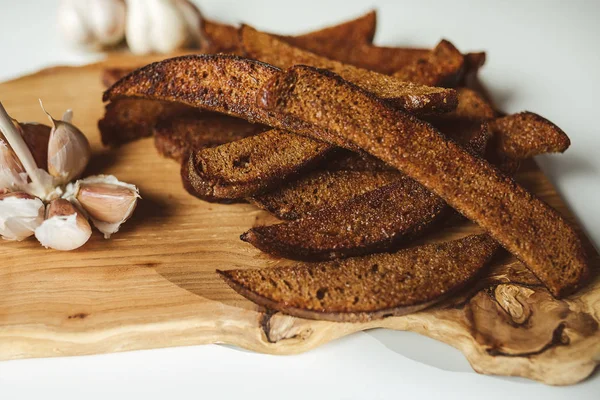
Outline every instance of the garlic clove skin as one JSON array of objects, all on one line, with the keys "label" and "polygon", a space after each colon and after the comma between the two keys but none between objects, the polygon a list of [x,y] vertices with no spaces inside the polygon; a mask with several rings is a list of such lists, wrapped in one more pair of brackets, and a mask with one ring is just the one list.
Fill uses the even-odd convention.
[{"label": "garlic clove skin", "polygon": [[69,199],[81,209],[87,213],[95,227],[104,234],[106,239],[119,230],[120,226],[130,218],[136,208],[138,199],[140,198],[139,192],[136,186],[123,182],[119,181],[116,177],[108,175],[96,175],[78,181],[74,184],[69,184],[63,197]]},{"label": "garlic clove skin", "polygon": [[0,194],[0,235],[4,240],[21,241],[33,235],[35,230],[41,225],[44,219],[45,206],[41,200],[24,192],[12,192],[8,193]]},{"label": "garlic clove skin", "polygon": [[62,0],[59,5],[57,18],[58,28],[63,38],[72,46],[93,49],[98,49],[116,44],[123,40],[125,33],[126,7],[123,0]]},{"label": "garlic clove skin", "polygon": [[[48,171],[51,176],[55,177],[58,184],[65,184],[80,176],[84,171],[91,157],[91,148],[89,142],[86,137],[79,129],[69,122],[62,120],[55,120],[50,114],[46,112],[40,100],[41,107],[47,115],[53,126],[50,135],[48,146],[48,153],[47,160]],[[73,113],[68,110],[65,116],[69,121]]]},{"label": "garlic clove skin", "polygon": [[68,251],[76,249],[82,246],[88,241],[91,236],[92,230],[90,225],[85,216],[68,201],[64,199],[54,199],[47,207],[45,220],[35,230],[35,236],[44,247],[62,251]]},{"label": "garlic clove skin", "polygon": [[18,128],[24,141],[31,152],[34,159],[38,167],[47,171],[48,144],[51,131],[51,127],[43,124],[28,122],[30,123],[17,123]]},{"label": "garlic clove skin", "polygon": [[127,0],[126,40],[129,47],[132,52],[139,55],[148,54],[153,52],[164,53],[168,53],[184,46],[188,38],[188,29],[185,18],[177,6],[175,6],[172,0]]},{"label": "garlic clove skin", "polygon": [[15,190],[21,190],[27,183],[27,174],[23,166],[15,153],[7,142],[2,138],[0,138],[0,187]]}]

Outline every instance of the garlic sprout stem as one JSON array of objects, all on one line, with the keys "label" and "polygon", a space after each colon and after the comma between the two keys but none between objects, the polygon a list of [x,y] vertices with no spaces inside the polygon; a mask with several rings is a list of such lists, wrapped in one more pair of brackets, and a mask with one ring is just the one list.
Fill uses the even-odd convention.
[{"label": "garlic sprout stem", "polygon": [[23,166],[35,188],[36,192],[45,194],[46,191],[38,174],[38,168],[31,152],[20,134],[17,130],[11,118],[8,114],[1,102],[0,103],[0,129]]}]

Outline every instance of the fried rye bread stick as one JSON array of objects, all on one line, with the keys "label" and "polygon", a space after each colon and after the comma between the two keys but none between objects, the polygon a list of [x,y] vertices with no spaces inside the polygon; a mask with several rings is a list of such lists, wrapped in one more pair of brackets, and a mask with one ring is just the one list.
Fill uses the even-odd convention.
[{"label": "fried rye bread stick", "polygon": [[173,159],[181,163],[189,158],[190,152],[221,145],[251,136],[269,129],[263,125],[250,123],[245,120],[217,113],[203,112],[198,115],[169,118],[158,122],[153,129],[154,142],[157,150],[162,156]]},{"label": "fried rye bread stick", "polygon": [[[123,78],[104,93],[103,100],[122,101],[121,97],[141,98],[176,102],[190,106],[202,108],[244,118],[252,122],[256,122],[287,130],[302,131],[302,122],[296,119],[284,118],[279,114],[266,110],[256,105],[256,96],[261,86],[280,71],[276,68],[264,63],[229,55],[202,55],[178,57],[151,64],[138,70]],[[183,164],[182,177],[186,188],[193,191],[202,178],[196,168],[200,163],[193,160],[198,153],[191,155],[190,161]],[[412,103],[413,99],[421,96],[416,94],[404,96],[407,103]],[[418,108],[422,103],[428,102],[426,96],[412,104]],[[205,193],[199,188],[198,196],[205,197]],[[305,138],[299,139],[309,143],[315,139]],[[322,151],[330,151],[333,146],[326,146]],[[327,136],[329,132],[321,132],[319,136]],[[441,101],[440,97],[431,100]]]},{"label": "fried rye bread stick", "polygon": [[244,24],[240,29],[240,37],[246,54],[250,57],[281,68],[286,68],[298,64],[309,65],[330,70],[338,74],[349,81],[387,101],[395,107],[403,108],[408,110],[417,109],[421,112],[430,112],[434,113],[452,111],[456,106],[458,101],[454,91],[446,89],[420,85],[405,81],[392,77],[338,62],[290,45],[267,33],[261,32]]},{"label": "fried rye bread stick", "polygon": [[290,266],[259,269],[217,271],[229,286],[240,294],[258,305],[296,317],[341,322],[364,322],[391,316],[399,316],[419,311],[440,301],[461,288],[479,274],[492,258],[498,245],[487,235],[475,235],[456,240],[404,249],[392,254],[378,254],[320,263],[302,263]]},{"label": "fried rye bread stick", "polygon": [[[430,192],[423,186],[397,171],[395,181],[374,190],[335,205],[326,206],[301,219],[268,226],[260,226],[251,229],[241,236],[241,239],[270,254],[298,260],[327,260],[392,250],[425,233],[439,221],[441,216],[448,214],[451,210],[440,197]],[[475,153],[483,154],[489,134],[486,124],[474,127],[468,135],[461,132],[453,137]],[[385,171],[389,174],[393,171]]]},{"label": "fried rye bread stick", "polygon": [[[525,263],[556,297],[562,297],[577,289],[589,272],[587,258],[580,239],[571,225],[557,212],[485,161],[472,155],[444,137],[431,125],[393,108],[380,99],[328,71],[305,66],[296,66],[277,76],[266,85],[258,99],[265,108],[278,111],[318,126],[322,129],[337,132],[346,139],[332,143],[343,147],[350,143],[396,167],[442,198],[455,209],[482,227],[503,246]],[[322,140],[330,140],[336,135],[330,135],[326,138],[317,136],[317,130],[306,130],[303,134],[311,134]]]},{"label": "fried rye bread stick", "polygon": [[[335,155],[322,167],[294,181],[279,186],[265,194],[257,194],[247,200],[252,203],[272,213],[281,219],[294,220],[303,217],[323,208],[330,208],[363,194],[384,186],[401,177],[402,173],[377,159],[370,156],[362,156],[356,153]],[[458,126],[453,122],[444,124],[439,128],[444,134],[466,146],[477,154],[484,154],[487,143],[490,137],[486,124],[471,123]],[[402,208],[399,204],[396,211],[400,212]]]},{"label": "fried rye bread stick", "polygon": [[446,40],[442,40],[429,54],[427,57],[419,59],[395,72],[393,76],[399,79],[410,82],[433,86],[442,86],[451,87],[456,86],[464,71],[465,57],[452,43]]}]

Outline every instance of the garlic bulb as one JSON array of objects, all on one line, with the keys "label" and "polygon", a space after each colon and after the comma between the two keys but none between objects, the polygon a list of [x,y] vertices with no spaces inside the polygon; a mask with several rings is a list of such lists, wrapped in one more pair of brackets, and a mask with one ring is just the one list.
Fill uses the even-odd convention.
[{"label": "garlic bulb", "polygon": [[40,104],[52,123],[52,128],[48,145],[48,155],[47,162],[48,172],[57,179],[58,184],[64,184],[80,176],[85,169],[91,157],[91,150],[89,142],[83,133],[76,127],[70,123],[72,116],[72,110],[67,110],[62,120],[55,120],[44,108],[40,99]]},{"label": "garlic bulb", "polygon": [[45,207],[43,203],[40,199],[23,192],[14,192],[10,193],[0,194],[0,235],[3,239],[20,241],[34,234],[35,229],[40,226],[44,219],[44,211]]},{"label": "garlic bulb", "polygon": [[122,182],[113,176],[99,175],[86,178],[78,181],[74,184],[69,184],[63,197],[69,199],[81,209],[87,213],[95,227],[108,239],[113,234],[117,232],[122,224],[130,218],[136,207],[139,196],[139,192],[136,186]]},{"label": "garlic bulb", "polygon": [[193,3],[188,0],[173,0],[175,5],[179,10],[183,16],[187,28],[188,36],[188,45],[193,48],[204,49],[208,46],[208,38],[205,36],[203,28],[204,20],[203,16],[197,7]]},{"label": "garlic bulb", "polygon": [[35,230],[35,236],[44,247],[58,250],[67,251],[73,250],[78,248],[85,244],[89,239],[92,232],[91,227],[84,215],[72,205],[69,201],[62,199],[54,199],[48,206],[46,212],[46,219]]},{"label": "garlic bulb", "polygon": [[27,184],[27,174],[17,156],[7,142],[2,138],[0,138],[0,187],[9,189],[18,190]]},{"label": "garlic bulb", "polygon": [[67,42],[75,46],[94,48],[99,48],[113,45],[118,43],[123,40],[125,32],[126,8],[123,0],[89,0],[85,1],[77,0],[62,0],[59,6],[58,15],[58,27],[62,35]]},{"label": "garlic bulb", "polygon": [[146,54],[154,52],[163,53],[169,53],[185,45],[188,39],[188,28],[186,20],[180,9],[176,6],[172,0],[127,0],[126,40],[130,50],[135,54]]}]

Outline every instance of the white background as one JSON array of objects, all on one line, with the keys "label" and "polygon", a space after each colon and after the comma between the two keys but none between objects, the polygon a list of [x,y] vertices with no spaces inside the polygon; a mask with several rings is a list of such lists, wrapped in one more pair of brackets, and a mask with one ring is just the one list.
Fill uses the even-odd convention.
[{"label": "white background", "polygon": [[[489,59],[481,74],[504,110],[514,112],[526,109],[540,113],[561,126],[571,137],[573,144],[565,155],[544,157],[538,160],[596,243],[600,243],[600,214],[597,210],[600,193],[600,126],[599,122],[600,70],[600,1],[417,1],[326,1],[322,0],[278,1],[215,1],[197,1],[207,16],[229,22],[244,21],[262,29],[284,33],[299,33],[356,16],[375,6],[379,9],[379,24],[376,41],[381,44],[434,46],[441,37],[449,38],[463,51],[486,49]],[[553,388],[521,379],[482,376],[472,372],[461,354],[450,347],[410,333],[380,330],[351,336],[302,355],[279,357],[256,354],[228,347],[212,345],[82,357],[12,361],[0,363],[0,399],[27,398],[167,398],[171,397],[297,399],[317,398],[350,399],[395,398],[494,399],[521,398],[572,398],[580,400],[600,398],[600,374],[578,385],[566,388]],[[0,0],[0,48],[3,53],[0,63],[0,79],[4,80],[51,65],[88,62],[100,57],[75,52],[63,46],[54,28],[56,1]]]}]

